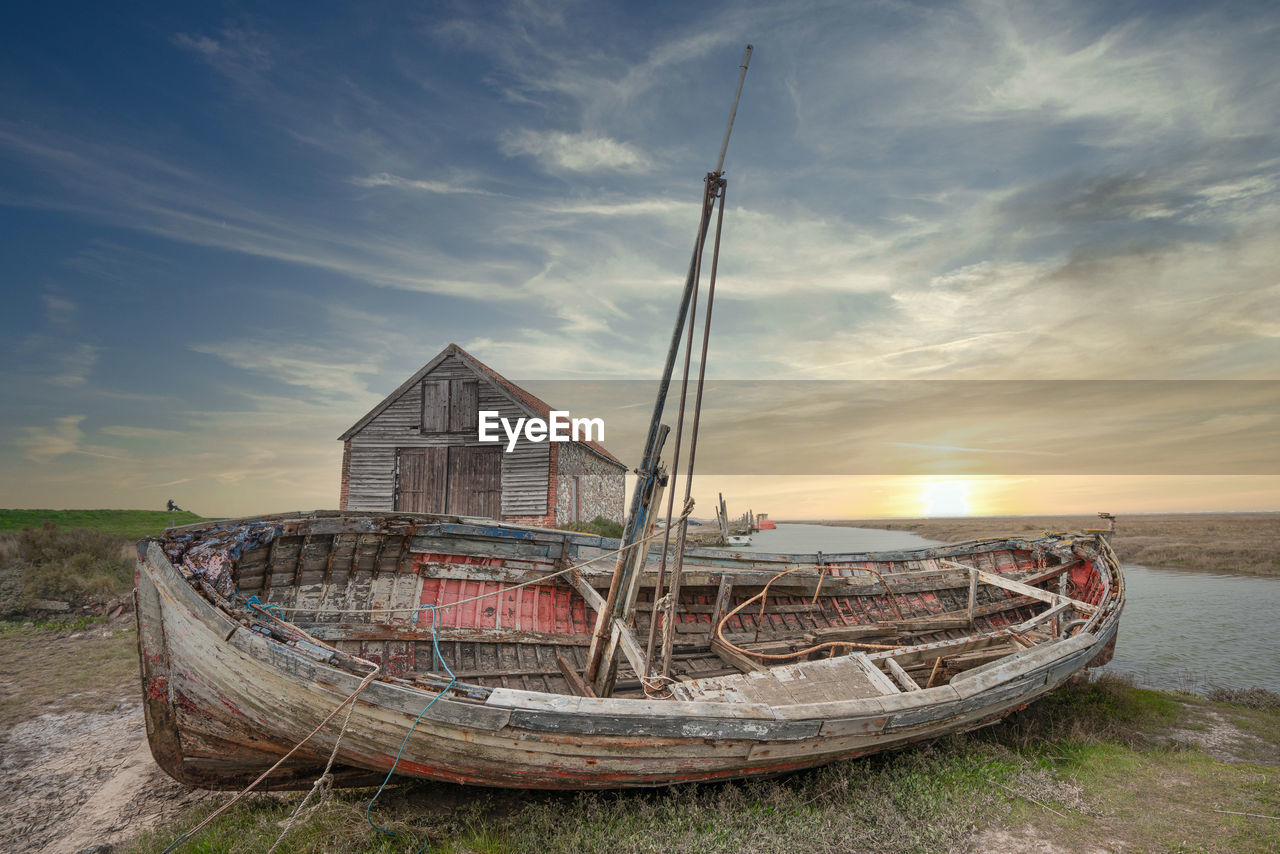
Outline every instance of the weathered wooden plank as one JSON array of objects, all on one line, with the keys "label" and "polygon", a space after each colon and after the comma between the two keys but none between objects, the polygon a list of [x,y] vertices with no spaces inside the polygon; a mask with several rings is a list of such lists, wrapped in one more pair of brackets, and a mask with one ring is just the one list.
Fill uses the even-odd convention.
[{"label": "weathered wooden plank", "polygon": [[647,674],[648,670],[643,646],[639,642],[631,628],[620,622],[615,622],[613,628],[614,644],[622,650],[635,673],[640,674]]},{"label": "weathered wooden plank", "polygon": [[887,669],[899,685],[904,689],[908,691],[917,691],[921,690],[920,686],[914,680],[892,657],[884,659]]},{"label": "weathered wooden plank", "polygon": [[718,586],[710,623],[713,633],[731,606],[733,587],[733,579],[731,575],[726,573],[721,576]]},{"label": "weathered wooden plank", "polygon": [[856,653],[850,657],[864,673],[870,681],[886,695],[897,694],[901,689],[880,670],[868,657],[865,653]]},{"label": "weathered wooden plank", "polygon": [[442,433],[449,431],[449,403],[450,381],[446,379],[424,379],[421,384],[422,406],[420,417],[422,433]]},{"label": "weathered wooden plank", "polygon": [[804,634],[805,641],[811,644],[817,644],[836,641],[857,641],[880,637],[897,636],[898,630],[895,623],[886,622],[851,626],[843,626],[815,629]]},{"label": "weathered wooden plank", "polygon": [[764,670],[766,669],[761,661],[744,654],[729,646],[719,637],[713,637],[710,646],[711,650],[720,658],[737,669],[745,673]]},{"label": "weathered wooden plank", "polygon": [[1061,601],[1048,609],[1019,624],[1012,629],[1016,632],[1024,632],[1040,624],[1057,616],[1072,606],[1071,602],[1067,601]]},{"label": "weathered wooden plank", "polygon": [[556,660],[560,671],[573,692],[580,696],[592,697],[596,696],[594,690],[583,679],[576,666],[561,653],[556,651]]},{"label": "weathered wooden plank", "polygon": [[977,570],[972,570],[970,574],[970,582],[968,590],[968,600],[967,613],[968,623],[971,627],[974,623],[977,591],[978,575]]},{"label": "weathered wooden plank", "polygon": [[[1078,610],[1091,614],[1097,610],[1096,606],[1074,599],[998,575],[982,571],[976,571],[976,577],[982,582],[1046,602],[1055,604],[1060,601],[1065,600]],[[962,564],[951,561],[944,561],[950,565],[967,568]]]},{"label": "weathered wooden plank", "polygon": [[[298,625],[316,638],[327,642],[360,641],[428,642],[433,638],[428,619],[424,617],[420,629],[410,624],[362,623],[349,625],[315,624],[299,621]],[[569,646],[584,646],[590,643],[590,635],[586,633],[570,634],[501,628],[447,627],[437,628],[436,635],[440,641],[493,643],[542,644]]]}]

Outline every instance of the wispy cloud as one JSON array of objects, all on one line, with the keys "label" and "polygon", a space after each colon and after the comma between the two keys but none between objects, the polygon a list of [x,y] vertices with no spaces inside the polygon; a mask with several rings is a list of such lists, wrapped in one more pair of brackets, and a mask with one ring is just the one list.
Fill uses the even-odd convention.
[{"label": "wispy cloud", "polygon": [[392,188],[410,190],[443,195],[495,195],[490,191],[449,181],[411,179],[383,172],[374,175],[351,178],[349,182],[357,186],[372,188]]},{"label": "wispy cloud", "polygon": [[53,356],[53,363],[58,371],[50,377],[49,381],[55,385],[66,387],[77,387],[85,384],[91,371],[98,360],[98,347],[85,343],[70,346]]},{"label": "wispy cloud", "polygon": [[272,345],[250,340],[240,340],[191,345],[192,350],[218,357],[229,364],[248,372],[345,402],[373,402],[361,376],[376,373],[380,367],[373,361],[360,358],[351,353],[337,353],[329,349],[312,345]]},{"label": "wispy cloud", "polygon": [[47,462],[59,456],[78,452],[84,435],[79,426],[84,419],[85,415],[70,415],[60,417],[54,420],[52,427],[48,428],[29,427],[24,429],[24,434],[14,441],[23,449],[23,455],[28,459],[38,463]]},{"label": "wispy cloud", "polygon": [[190,436],[192,431],[127,425],[108,425],[99,429],[100,434],[121,438],[153,440],[173,439]]},{"label": "wispy cloud", "polygon": [[25,427],[14,441],[22,450],[23,458],[39,464],[44,464],[67,455],[81,455],[109,460],[122,459],[121,455],[109,448],[85,444],[85,435],[80,426],[86,415],[68,415],[55,418],[49,427]]},{"label": "wispy cloud", "polygon": [[[761,35],[729,155],[729,191],[709,367],[713,376],[905,379],[1271,377],[1280,361],[1280,252],[1274,237],[1280,225],[1280,68],[1272,58],[1277,11],[1062,2],[710,4],[678,19],[639,5],[621,17],[522,0],[486,8],[424,6],[410,19],[314,16],[301,28],[272,17],[239,17],[222,26],[178,18],[169,35],[122,36],[121,70],[160,82],[165,98],[143,99],[82,63],[54,27],[44,51],[68,70],[63,77],[36,74],[6,97],[0,132],[0,204],[37,212],[26,225],[56,224],[57,240],[31,240],[8,256],[28,289],[1,343],[7,426],[26,476],[77,500],[78,475],[151,501],[162,483],[232,503],[251,493],[273,497],[245,510],[295,502],[272,477],[331,504],[338,432],[451,339],[513,377],[651,377],[660,364],[692,243],[701,178],[718,143],[743,43]],[[846,440],[936,456],[948,450],[1042,448],[954,425],[927,431],[880,422]],[[1235,411],[1201,428],[1217,438],[1270,429]],[[791,400],[791,417],[818,423],[849,413],[823,401]],[[742,416],[709,400],[708,421]],[[139,402],[159,417],[137,418]]]},{"label": "wispy cloud", "polygon": [[62,327],[68,325],[76,315],[78,307],[74,302],[60,295],[46,291],[42,296],[45,307],[47,321],[52,326]]},{"label": "wispy cloud", "polygon": [[596,134],[523,129],[505,134],[502,138],[502,150],[509,156],[532,156],[548,171],[561,172],[595,173],[604,171],[643,172],[653,167],[650,158],[632,144]]},{"label": "wispy cloud", "polygon": [[940,445],[906,442],[889,442],[888,445],[893,447],[912,448],[924,450],[941,451],[949,453],[974,454],[990,454],[1028,456],[1050,456],[1059,457],[1064,455],[1060,452],[986,448],[975,448],[952,445]]},{"label": "wispy cloud", "polygon": [[274,63],[277,49],[273,39],[261,31],[245,27],[231,26],[219,30],[216,36],[180,32],[172,35],[172,43],[179,48],[191,52],[221,71],[232,76],[261,73],[271,68]]}]

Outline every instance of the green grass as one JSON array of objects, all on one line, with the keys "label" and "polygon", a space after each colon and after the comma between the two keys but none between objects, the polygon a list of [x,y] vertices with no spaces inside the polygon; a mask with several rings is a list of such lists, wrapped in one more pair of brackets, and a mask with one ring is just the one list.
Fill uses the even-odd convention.
[{"label": "green grass", "polygon": [[560,526],[560,529],[574,532],[591,534],[614,539],[620,539],[623,534],[623,526],[619,523],[597,515],[591,522],[579,521]]},{"label": "green grass", "polygon": [[1090,743],[1107,740],[1127,745],[1141,744],[1153,730],[1173,725],[1180,716],[1182,705],[1176,697],[1168,692],[1137,688],[1124,679],[1108,675],[1103,675],[1093,681],[1053,692],[1023,710],[1010,715],[999,727],[986,731],[985,736],[999,738],[1001,742],[1020,750],[1034,752],[1045,744]]},{"label": "green grass", "polygon": [[16,532],[26,528],[41,528],[45,522],[51,522],[64,529],[84,528],[136,540],[144,537],[158,534],[166,528],[204,521],[204,517],[184,511],[176,512],[141,510],[60,510],[28,509],[0,509],[0,532]]},{"label": "green grass", "polygon": [[[544,854],[587,852],[764,852],[821,851],[925,852],[958,849],[978,821],[994,819],[1009,810],[1004,799],[992,791],[992,781],[1012,780],[1022,763],[1015,757],[973,751],[958,740],[884,757],[837,764],[780,779],[616,793],[500,793],[418,782],[387,791],[373,809],[374,820],[401,835],[391,839],[370,828],[363,815],[371,790],[338,792],[310,821],[291,832],[281,851],[363,851],[414,852],[424,845],[432,852],[538,852]],[[253,851],[269,849],[297,798],[266,795],[250,799],[233,807],[184,851]],[[213,808],[209,805],[137,841],[130,851],[159,851],[184,830],[199,823]]]}]

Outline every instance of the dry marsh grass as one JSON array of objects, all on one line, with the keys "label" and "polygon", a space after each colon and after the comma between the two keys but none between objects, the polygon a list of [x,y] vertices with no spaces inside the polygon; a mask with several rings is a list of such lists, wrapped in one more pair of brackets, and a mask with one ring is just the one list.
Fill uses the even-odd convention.
[{"label": "dry marsh grass", "polygon": [[135,555],[132,543],[122,536],[84,528],[65,530],[50,522],[38,528],[27,528],[15,533],[0,533],[0,614],[21,613],[39,598],[77,603],[126,593],[132,588]]}]

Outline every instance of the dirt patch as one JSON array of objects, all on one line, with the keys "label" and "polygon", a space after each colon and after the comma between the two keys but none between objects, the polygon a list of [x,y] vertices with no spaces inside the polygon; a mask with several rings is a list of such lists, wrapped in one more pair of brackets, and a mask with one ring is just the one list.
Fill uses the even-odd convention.
[{"label": "dirt patch", "polygon": [[973,854],[1007,854],[1007,852],[1025,852],[1025,854],[1073,854],[1072,849],[1066,847],[1048,836],[1033,824],[1011,829],[994,829],[981,832],[976,835],[969,850]]},{"label": "dirt patch", "polygon": [[7,624],[0,636],[0,771],[6,783],[0,791],[0,851],[44,851],[63,853],[108,850],[210,795],[186,790],[162,772],[154,762],[147,747],[137,679],[136,640],[130,615],[121,614],[115,619],[85,625],[83,617],[61,623]]},{"label": "dirt patch", "polygon": [[41,715],[11,727],[5,742],[0,769],[6,781],[0,801],[0,849],[14,851],[42,850],[66,854],[87,850],[103,851],[168,818],[207,795],[182,788],[156,766],[145,743],[141,706],[137,705],[109,713],[69,713]]},{"label": "dirt patch", "polygon": [[136,637],[131,615],[120,615],[113,620],[75,618],[57,622],[5,623],[0,631],[0,739],[7,728],[44,714],[70,712],[112,712],[122,705],[137,702],[139,695]]},{"label": "dirt patch", "polygon": [[1257,764],[1280,765],[1280,745],[1263,739],[1252,733],[1246,731],[1215,709],[1188,704],[1189,719],[1181,726],[1168,731],[1167,737],[1176,744],[1196,746],[1218,761],[1236,763],[1244,762]]}]

